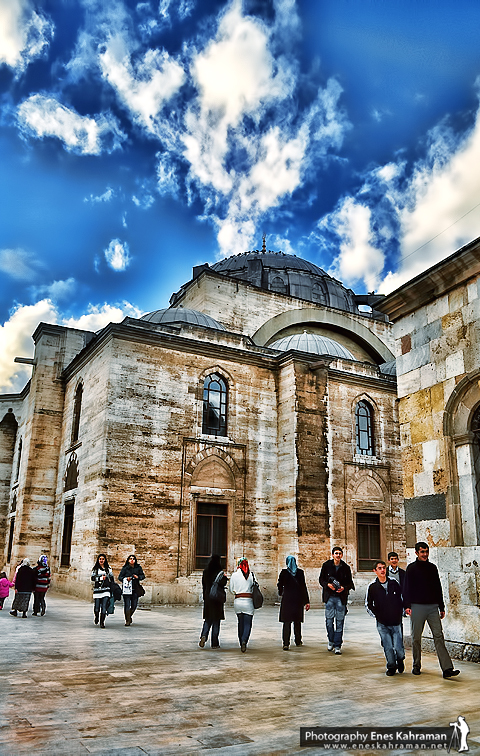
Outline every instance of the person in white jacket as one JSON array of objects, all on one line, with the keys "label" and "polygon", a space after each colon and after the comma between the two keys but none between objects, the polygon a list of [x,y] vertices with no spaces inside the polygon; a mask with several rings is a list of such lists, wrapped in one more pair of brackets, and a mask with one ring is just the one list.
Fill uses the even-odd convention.
[{"label": "person in white jacket", "polygon": [[238,635],[241,651],[246,653],[247,645],[251,631],[254,612],[252,593],[253,585],[253,577],[246,559],[239,560],[237,569],[230,578],[229,589],[235,596],[234,603],[234,609],[237,615],[238,625]]}]

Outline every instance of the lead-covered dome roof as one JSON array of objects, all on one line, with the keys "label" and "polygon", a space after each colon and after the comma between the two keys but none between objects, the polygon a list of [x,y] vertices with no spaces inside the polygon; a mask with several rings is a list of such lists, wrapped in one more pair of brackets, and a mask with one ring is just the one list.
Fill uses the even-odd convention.
[{"label": "lead-covered dome roof", "polygon": [[344,359],[355,360],[353,354],[345,347],[334,340],[324,336],[304,331],[302,334],[296,334],[279,339],[269,345],[270,348],[282,351],[294,350],[313,354],[324,355],[328,355]]},{"label": "lead-covered dome roof", "polygon": [[280,252],[254,250],[226,258],[210,266],[216,272],[249,282],[261,288],[350,312],[359,313],[353,291],[345,288],[342,284],[316,265],[297,256]]},{"label": "lead-covered dome roof", "polygon": [[185,308],[176,308],[172,307],[151,312],[144,315],[139,319],[152,323],[165,325],[168,324],[182,324],[182,323],[221,330],[225,330],[225,327],[215,319],[197,310]]}]

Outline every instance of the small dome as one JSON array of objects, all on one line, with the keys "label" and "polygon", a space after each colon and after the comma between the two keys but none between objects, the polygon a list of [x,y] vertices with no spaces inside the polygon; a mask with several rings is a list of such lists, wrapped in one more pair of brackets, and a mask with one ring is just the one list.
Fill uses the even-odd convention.
[{"label": "small dome", "polygon": [[164,325],[169,324],[179,324],[183,323],[198,326],[210,328],[224,331],[225,327],[215,319],[199,311],[186,308],[176,308],[172,307],[154,311],[144,315],[140,319],[151,323]]},{"label": "small dome", "polygon": [[328,355],[344,359],[355,360],[354,356],[347,348],[330,338],[316,334],[304,331],[303,333],[285,337],[278,340],[268,345],[270,348],[282,351],[294,350],[313,354],[324,355]]},{"label": "small dome", "polygon": [[392,360],[384,363],[379,366],[379,369],[381,373],[385,375],[396,376],[396,360]]}]

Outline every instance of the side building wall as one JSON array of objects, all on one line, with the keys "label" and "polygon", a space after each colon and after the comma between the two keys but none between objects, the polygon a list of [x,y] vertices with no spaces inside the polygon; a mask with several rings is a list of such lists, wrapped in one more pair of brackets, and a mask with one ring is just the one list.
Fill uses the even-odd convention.
[{"label": "side building wall", "polygon": [[466,658],[480,658],[480,551],[478,495],[479,467],[478,437],[472,423],[480,402],[478,382],[480,378],[480,280],[479,276],[469,277],[467,270],[463,281],[446,293],[397,321],[393,327],[396,341],[400,426],[404,482],[407,542],[410,557],[414,559],[413,546],[417,540],[425,541],[430,545],[432,562],[437,560],[448,608],[444,624],[445,637],[452,643],[452,654]]}]

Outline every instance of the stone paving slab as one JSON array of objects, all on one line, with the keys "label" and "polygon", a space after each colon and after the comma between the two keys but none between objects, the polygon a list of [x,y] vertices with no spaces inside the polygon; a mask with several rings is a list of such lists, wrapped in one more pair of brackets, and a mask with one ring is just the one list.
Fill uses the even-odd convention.
[{"label": "stone paving slab", "polygon": [[471,728],[469,743],[471,756],[480,756],[480,714],[478,704],[480,665],[459,661],[460,677],[444,681],[435,655],[425,654],[421,677],[412,677],[410,650],[407,654],[406,673],[388,679],[385,675],[385,664],[374,622],[361,607],[352,607],[347,615],[344,651],[340,657],[327,652],[323,610],[310,610],[304,625],[304,646],[283,652],[277,607],[265,606],[256,613],[248,652],[241,655],[236,636],[236,618],[230,606],[222,627],[219,650],[198,647],[202,607],[160,607],[136,611],[132,627],[125,628],[119,603],[104,631],[94,624],[91,603],[49,592],[47,614],[43,617],[14,618],[8,614],[9,602],[0,614],[2,657],[0,692],[0,756],[73,756],[91,754],[106,756],[160,756],[206,754],[240,756],[261,755],[324,754],[325,748],[299,748],[300,726],[394,726],[419,725],[446,726],[462,714]]}]

